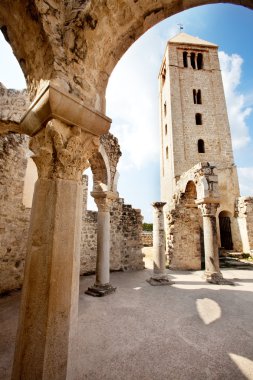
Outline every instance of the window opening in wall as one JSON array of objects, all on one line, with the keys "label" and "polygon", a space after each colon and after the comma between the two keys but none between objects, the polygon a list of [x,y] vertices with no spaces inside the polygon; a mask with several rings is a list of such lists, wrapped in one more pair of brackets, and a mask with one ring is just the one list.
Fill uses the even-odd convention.
[{"label": "window opening in wall", "polygon": [[191,53],[190,57],[191,61],[191,65],[193,69],[196,69],[195,60],[195,53]]},{"label": "window opening in wall", "polygon": [[194,104],[197,104],[197,92],[194,88],[193,90],[193,98]]},{"label": "window opening in wall", "polygon": [[202,115],[200,113],[196,113],[195,116],[196,125],[202,125]]},{"label": "window opening in wall", "polygon": [[198,142],[198,153],[205,153],[205,145],[203,140],[201,139],[199,139]]},{"label": "window opening in wall", "polygon": [[187,56],[187,52],[185,52],[187,51],[183,52],[183,63],[184,67],[188,68],[186,67],[188,67]]},{"label": "window opening in wall", "polygon": [[197,104],[202,104],[201,90],[198,90],[197,93],[197,98],[196,101],[197,99]]},{"label": "window opening in wall", "polygon": [[166,78],[166,71],[165,64],[162,71],[162,85],[164,85]]},{"label": "window opening in wall", "polygon": [[199,90],[193,89],[193,98],[194,104],[202,104],[201,94],[201,90]]},{"label": "window opening in wall", "polygon": [[168,147],[166,147],[166,159],[168,159]]},{"label": "window opening in wall", "polygon": [[221,247],[228,250],[233,250],[233,244],[231,226],[231,216],[232,216],[229,212],[223,211],[219,214],[220,238],[221,240]]},{"label": "window opening in wall", "polygon": [[197,56],[197,66],[198,70],[203,69],[203,55],[202,53],[198,53]]},{"label": "window opening in wall", "polygon": [[164,106],[164,114],[166,117],[167,111],[167,106],[165,101]]},{"label": "window opening in wall", "polygon": [[165,135],[167,135],[167,124],[165,124]]}]

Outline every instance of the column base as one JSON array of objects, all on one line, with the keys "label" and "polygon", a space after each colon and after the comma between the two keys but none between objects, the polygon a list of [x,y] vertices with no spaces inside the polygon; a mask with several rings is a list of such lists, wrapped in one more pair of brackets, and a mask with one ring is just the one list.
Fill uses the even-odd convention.
[{"label": "column base", "polygon": [[220,285],[235,285],[233,281],[225,279],[222,274],[221,272],[216,272],[212,273],[208,272],[205,272],[204,275],[205,280],[210,283]]},{"label": "column base", "polygon": [[153,275],[150,279],[146,280],[150,285],[155,286],[159,286],[172,285],[176,283],[172,281],[167,274],[163,274],[161,275]]},{"label": "column base", "polygon": [[110,294],[115,292],[116,291],[116,287],[113,287],[111,284],[99,285],[94,284],[93,286],[88,288],[85,292],[85,294],[95,297],[102,297]]}]

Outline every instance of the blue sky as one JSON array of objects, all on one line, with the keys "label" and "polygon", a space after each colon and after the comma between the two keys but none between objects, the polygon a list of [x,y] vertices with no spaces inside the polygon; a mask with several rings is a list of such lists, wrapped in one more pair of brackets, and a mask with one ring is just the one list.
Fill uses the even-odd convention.
[{"label": "blue sky", "polygon": [[[120,196],[125,198],[125,203],[141,209],[146,222],[152,221],[152,210],[151,203],[160,199],[159,166],[159,129],[158,98],[158,83],[157,76],[167,40],[179,32],[178,24],[183,23],[185,32],[219,45],[220,59],[233,139],[235,161],[238,168],[240,186],[242,195],[253,195],[253,189],[253,50],[252,46],[253,26],[253,12],[240,6],[218,4],[194,8],[174,16],[160,23],[147,32],[127,51],[113,71],[107,90],[107,115],[113,119],[111,132],[118,137],[123,155],[120,160],[119,169],[120,175],[118,187]],[[1,35],[0,37],[0,81],[10,88],[24,88],[21,70],[6,48]],[[94,207],[91,201],[89,207]]]}]

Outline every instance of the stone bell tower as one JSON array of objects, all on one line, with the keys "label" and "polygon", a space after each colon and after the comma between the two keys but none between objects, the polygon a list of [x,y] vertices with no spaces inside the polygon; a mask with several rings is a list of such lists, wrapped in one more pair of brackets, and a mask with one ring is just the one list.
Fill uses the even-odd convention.
[{"label": "stone bell tower", "polygon": [[221,201],[218,214],[222,211],[234,215],[235,200],[239,195],[239,189],[237,171],[234,162],[230,130],[218,55],[218,46],[185,33],[181,33],[168,41],[159,75],[160,89],[160,126],[161,148],[160,168],[161,186],[161,200],[169,203],[175,191],[176,184],[180,176],[199,162],[208,162],[217,166],[220,197]]}]

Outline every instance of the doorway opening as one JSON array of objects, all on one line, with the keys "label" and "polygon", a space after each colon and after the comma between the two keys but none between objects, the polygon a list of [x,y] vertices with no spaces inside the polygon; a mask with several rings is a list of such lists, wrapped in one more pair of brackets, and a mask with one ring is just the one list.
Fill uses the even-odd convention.
[{"label": "doorway opening", "polygon": [[231,228],[231,215],[230,213],[226,211],[222,211],[219,215],[220,236],[221,244],[221,248],[228,250],[233,250],[233,244]]}]

